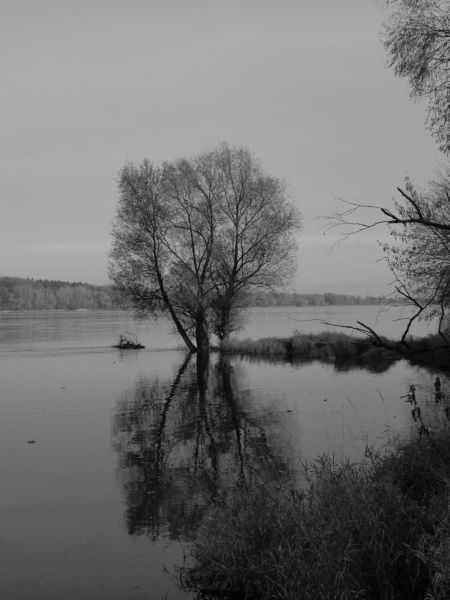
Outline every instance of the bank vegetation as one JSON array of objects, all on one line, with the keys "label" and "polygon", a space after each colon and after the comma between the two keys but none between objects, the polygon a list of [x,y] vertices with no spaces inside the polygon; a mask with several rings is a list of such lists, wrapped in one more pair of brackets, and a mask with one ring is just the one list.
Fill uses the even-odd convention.
[{"label": "bank vegetation", "polygon": [[181,571],[184,586],[199,593],[201,598],[216,598],[256,600],[351,600],[362,599],[393,600],[444,600],[450,597],[450,526],[448,496],[450,477],[450,432],[447,428],[435,434],[432,445],[427,436],[418,434],[408,439],[398,439],[389,450],[379,452],[368,449],[362,462],[336,461],[326,454],[307,466],[307,483],[301,491],[281,479],[272,486],[258,481],[247,481],[220,498],[209,515],[194,543],[191,563]]}]

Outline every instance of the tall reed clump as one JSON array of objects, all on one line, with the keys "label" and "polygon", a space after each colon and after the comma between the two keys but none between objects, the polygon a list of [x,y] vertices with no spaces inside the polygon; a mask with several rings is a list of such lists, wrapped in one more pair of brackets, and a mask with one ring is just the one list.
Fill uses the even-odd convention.
[{"label": "tall reed clump", "polygon": [[297,357],[308,359],[319,359],[326,360],[360,358],[368,351],[373,348],[373,344],[366,340],[341,333],[329,332],[323,332],[316,334],[308,334],[295,331],[291,337],[282,338],[274,337],[255,340],[247,339],[241,340],[231,339],[221,346],[221,351],[228,353],[241,354],[253,356],[275,356],[288,358]]},{"label": "tall reed clump", "polygon": [[448,355],[448,344],[439,335],[431,335],[421,338],[408,337],[405,344],[383,337],[373,339],[354,336],[339,332],[324,331],[316,334],[296,331],[289,337],[277,337],[263,338],[256,340],[248,339],[240,340],[232,338],[223,343],[219,349],[224,353],[245,355],[255,357],[259,356],[285,360],[301,360],[350,361],[356,364],[372,365],[378,363],[383,363],[387,366],[402,358],[421,364],[429,364],[444,370],[449,370]]},{"label": "tall reed clump", "polygon": [[[302,492],[289,490],[286,485],[270,486],[256,482],[234,490],[228,499],[217,503],[202,529],[193,549],[193,563],[183,572],[184,584],[209,598],[228,598],[254,600],[447,600],[450,596],[450,529],[447,491],[450,474],[448,455],[437,454],[424,438],[398,443],[393,451],[383,454],[368,451],[360,464],[345,462],[337,463],[327,456],[318,459],[308,470],[308,487]],[[450,433],[441,434],[441,443],[449,447]]]},{"label": "tall reed clump", "polygon": [[272,337],[273,338],[263,338],[256,340],[247,339],[241,340],[231,340],[222,345],[221,350],[227,353],[261,356],[284,356],[286,353],[286,343],[284,339]]}]

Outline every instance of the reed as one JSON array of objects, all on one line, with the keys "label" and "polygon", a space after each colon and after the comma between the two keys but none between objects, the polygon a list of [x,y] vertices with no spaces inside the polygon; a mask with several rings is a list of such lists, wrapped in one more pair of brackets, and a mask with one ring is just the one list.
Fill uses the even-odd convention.
[{"label": "reed", "polygon": [[[301,492],[289,488],[285,481],[272,486],[254,481],[235,489],[229,497],[219,500],[203,526],[193,548],[193,562],[183,573],[185,585],[209,598],[222,598],[270,600],[349,600],[364,599],[391,600],[444,600],[450,598],[450,529],[447,494],[450,477],[450,458],[447,451],[438,454],[425,438],[417,436],[408,440],[398,440],[392,450],[384,452],[367,451],[364,460],[356,464],[345,461],[337,463],[331,456],[323,456],[308,467],[308,486]],[[450,433],[446,429],[435,438],[444,449],[450,447]]]},{"label": "reed", "polygon": [[233,338],[222,344],[219,350],[225,353],[245,355],[252,357],[261,357],[282,360],[320,360],[340,362],[352,361],[356,364],[367,365],[383,364],[388,365],[402,358],[420,364],[431,365],[442,370],[450,370],[450,364],[448,358],[449,345],[439,335],[432,335],[421,338],[408,337],[404,343],[384,338],[372,339],[353,336],[344,333],[326,331],[315,334],[309,334],[296,331],[289,337],[273,337],[254,340],[250,339],[238,340]]},{"label": "reed", "polygon": [[317,359],[328,360],[360,358],[366,353],[374,348],[373,344],[369,341],[342,333],[328,332],[323,332],[316,334],[307,334],[295,331],[292,336],[284,338],[273,337],[256,340],[246,339],[242,340],[232,339],[222,345],[221,350],[226,353],[260,356],[278,356],[287,358],[298,357],[309,359]]}]

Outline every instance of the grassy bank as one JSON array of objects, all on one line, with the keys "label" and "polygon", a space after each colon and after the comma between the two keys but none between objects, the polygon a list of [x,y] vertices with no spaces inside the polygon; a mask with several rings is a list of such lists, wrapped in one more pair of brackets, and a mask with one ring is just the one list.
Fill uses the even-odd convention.
[{"label": "grassy bank", "polygon": [[[231,339],[222,346],[221,350],[227,353],[266,357],[276,356],[288,359],[297,357],[308,359],[337,360],[371,360],[387,353],[386,349],[378,348],[369,340],[340,333],[326,331],[316,334],[310,334],[295,332],[292,336],[283,338],[276,337],[264,338],[257,340],[247,339],[243,340]],[[395,353],[391,353],[393,359]]]},{"label": "grassy bank", "polygon": [[192,565],[182,573],[186,585],[209,598],[304,600],[444,600],[450,598],[450,530],[448,500],[448,488],[450,477],[450,431],[444,430],[435,437],[436,450],[424,436],[398,442],[388,453],[368,453],[360,464],[336,463],[324,456],[310,467],[307,490],[300,492],[291,489],[283,482],[271,487],[255,482],[237,488],[216,504],[194,544]]},{"label": "grassy bank", "polygon": [[309,360],[352,361],[356,363],[369,365],[375,363],[391,364],[402,357],[412,361],[423,364],[431,364],[435,367],[443,369],[450,369],[449,352],[449,347],[444,345],[442,340],[438,335],[433,335],[422,338],[409,338],[406,345],[386,338],[381,338],[375,342],[370,339],[352,336],[337,332],[325,331],[317,334],[311,334],[296,332],[290,337],[273,337],[256,340],[248,339],[243,340],[231,339],[222,346],[220,350],[226,353],[267,358],[278,358],[284,360],[291,360],[302,359]]}]

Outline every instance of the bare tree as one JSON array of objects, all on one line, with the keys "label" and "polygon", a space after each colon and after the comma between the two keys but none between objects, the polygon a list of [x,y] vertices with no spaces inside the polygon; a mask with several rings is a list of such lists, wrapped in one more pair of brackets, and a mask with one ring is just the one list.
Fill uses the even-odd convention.
[{"label": "bare tree", "polygon": [[[447,323],[450,306],[450,169],[430,183],[427,191],[419,191],[408,178],[403,189],[398,187],[399,200],[395,201],[392,210],[377,206],[345,202],[346,208],[336,212],[329,220],[329,227],[339,227],[345,237],[383,225],[389,227],[394,242],[382,244],[386,259],[394,277],[395,290],[402,299],[414,307],[415,311],[405,328],[401,341],[405,343],[413,321],[419,318],[438,317],[438,333],[446,340],[444,327]],[[365,219],[357,218],[364,213]],[[372,215],[368,216],[367,211],[372,211]]]},{"label": "bare tree", "polygon": [[117,286],[128,293],[140,313],[157,315],[160,311],[169,313],[177,329],[190,351],[194,351],[195,347],[190,339],[173,303],[171,289],[172,285],[173,257],[170,247],[169,237],[173,215],[173,209],[165,200],[162,169],[154,167],[149,161],[145,160],[138,166],[128,164],[124,166],[120,174],[119,185],[120,199],[113,228],[113,245],[110,257],[110,275]]},{"label": "bare tree", "polygon": [[213,256],[216,232],[219,226],[217,214],[215,187],[214,166],[211,164],[201,173],[191,161],[183,160],[172,164],[166,164],[164,171],[164,190],[166,203],[172,207],[169,225],[170,235],[165,236],[164,242],[171,257],[171,294],[176,310],[189,333],[195,336],[197,350],[204,352],[209,350],[209,318],[211,297],[215,289],[212,282]]},{"label": "bare tree", "polygon": [[245,302],[245,293],[250,287],[261,286],[275,287],[289,279],[295,268],[294,253],[296,245],[293,235],[301,226],[300,216],[294,206],[286,201],[286,190],[283,182],[264,173],[261,166],[246,148],[235,148],[223,143],[214,153],[214,160],[218,170],[218,208],[222,225],[215,248],[215,261],[214,280],[216,291],[213,305],[214,311],[214,331],[220,340],[226,340],[238,321],[239,309]]},{"label": "bare tree", "polygon": [[450,152],[450,81],[449,77],[450,59],[450,5],[447,0],[391,0],[387,2],[389,8],[384,30],[383,41],[388,54],[388,63],[394,70],[397,75],[407,78],[410,85],[412,98],[418,98],[424,96],[428,97],[428,110],[427,125],[442,151],[446,153]]},{"label": "bare tree", "polygon": [[270,286],[282,284],[292,272],[294,265],[295,233],[301,225],[297,209],[287,201],[283,183],[265,174],[259,164],[246,149],[224,145],[189,160],[182,160],[156,167],[146,160],[139,167],[127,163],[120,173],[119,186],[120,198],[113,230],[113,246],[110,258],[110,275],[117,285],[127,291],[141,314],[168,312],[190,351],[208,352],[211,331],[223,341],[236,326],[236,316],[245,298],[245,292],[252,286]]}]

